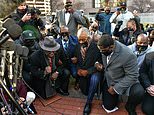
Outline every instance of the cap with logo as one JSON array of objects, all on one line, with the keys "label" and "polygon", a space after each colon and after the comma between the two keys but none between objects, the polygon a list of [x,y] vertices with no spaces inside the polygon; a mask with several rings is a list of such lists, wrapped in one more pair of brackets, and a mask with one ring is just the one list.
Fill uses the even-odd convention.
[{"label": "cap with logo", "polygon": [[36,39],[34,32],[30,30],[26,30],[22,32],[22,37],[27,40],[30,39],[28,40],[32,40]]}]

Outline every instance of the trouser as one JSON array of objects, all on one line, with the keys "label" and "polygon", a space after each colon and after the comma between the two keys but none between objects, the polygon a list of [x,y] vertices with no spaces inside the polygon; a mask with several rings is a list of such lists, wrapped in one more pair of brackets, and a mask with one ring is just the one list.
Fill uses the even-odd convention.
[{"label": "trouser", "polygon": [[70,73],[68,69],[63,69],[63,72],[57,77],[56,82],[56,88],[61,88],[64,92],[68,92],[68,88],[69,82]]},{"label": "trouser", "polygon": [[154,115],[154,97],[150,95],[147,93],[146,93],[143,100],[142,107],[142,111],[147,115]]},{"label": "trouser", "polygon": [[95,73],[86,77],[80,77],[80,88],[83,94],[87,95],[87,103],[91,103],[95,94],[97,90],[98,85],[101,80],[101,73],[97,72],[98,73]]},{"label": "trouser", "polygon": [[[144,90],[142,86],[138,83],[135,84],[131,86],[128,98],[126,105],[130,106],[131,108],[131,109],[135,111],[136,106],[142,101],[144,94]],[[106,80],[105,81],[103,84],[102,93],[102,98],[104,107],[108,110],[112,110],[113,109],[117,106],[118,102],[119,96],[118,94],[112,95],[108,92],[108,86]]]}]

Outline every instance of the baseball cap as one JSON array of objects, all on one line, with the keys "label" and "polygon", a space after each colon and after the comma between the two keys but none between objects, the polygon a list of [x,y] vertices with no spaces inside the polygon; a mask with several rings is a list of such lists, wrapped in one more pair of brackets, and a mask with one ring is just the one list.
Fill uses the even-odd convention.
[{"label": "baseball cap", "polygon": [[34,32],[30,30],[26,30],[22,32],[22,36],[23,38],[29,40],[27,39],[31,40],[36,39]]}]

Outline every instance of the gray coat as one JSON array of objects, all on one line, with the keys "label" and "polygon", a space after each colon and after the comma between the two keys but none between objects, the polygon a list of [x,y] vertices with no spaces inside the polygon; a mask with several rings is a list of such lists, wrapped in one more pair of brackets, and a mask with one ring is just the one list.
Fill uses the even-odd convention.
[{"label": "gray coat", "polygon": [[82,15],[80,14],[76,11],[72,13],[70,13],[70,16],[68,24],[66,26],[65,19],[65,9],[61,10],[60,10],[56,12],[55,21],[53,22],[54,28],[56,31],[57,32],[59,33],[60,31],[60,27],[63,26],[63,25],[68,27],[71,35],[76,35],[77,33],[78,24],[84,25],[85,27],[86,23],[86,19],[85,21],[84,17],[80,16]]},{"label": "gray coat", "polygon": [[107,81],[108,86],[113,86],[116,91],[121,95],[124,95],[122,94],[129,96],[129,91],[131,86],[136,83],[138,82],[138,78],[139,74],[138,72],[137,57],[135,55],[128,47],[117,41],[115,41],[115,47],[114,52],[111,57],[108,63],[106,62],[107,58],[106,56],[102,54],[103,63],[105,68],[105,70],[104,74]]}]

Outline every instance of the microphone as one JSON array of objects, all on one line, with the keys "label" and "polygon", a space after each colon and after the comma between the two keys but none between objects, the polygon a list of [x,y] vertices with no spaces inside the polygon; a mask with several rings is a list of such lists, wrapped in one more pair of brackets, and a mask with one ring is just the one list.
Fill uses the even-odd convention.
[{"label": "microphone", "polygon": [[27,92],[26,101],[24,104],[24,105],[30,113],[34,114],[34,113],[30,107],[29,107],[31,103],[35,100],[36,95],[32,92]]},{"label": "microphone", "polygon": [[22,32],[22,28],[17,24],[15,22],[13,19],[7,18],[9,19],[6,19],[2,25],[2,26],[4,29],[1,34],[1,35],[0,39],[1,37],[0,42],[0,46],[4,43],[11,37],[13,39],[15,39],[20,36]]},{"label": "microphone", "polygon": [[2,27],[6,28],[12,25],[13,24],[15,24],[15,21],[13,20],[14,19],[8,18],[3,22]]},{"label": "microphone", "polygon": [[0,46],[4,43],[10,38],[9,34],[6,34],[5,36],[0,39]]}]

